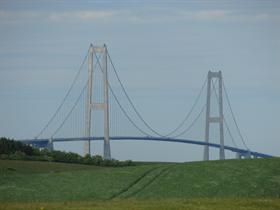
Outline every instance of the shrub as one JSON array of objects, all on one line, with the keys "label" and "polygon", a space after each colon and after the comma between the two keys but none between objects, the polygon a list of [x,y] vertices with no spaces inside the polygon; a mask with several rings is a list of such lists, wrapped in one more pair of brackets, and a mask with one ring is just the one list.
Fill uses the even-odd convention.
[{"label": "shrub", "polygon": [[86,164],[91,165],[93,164],[93,160],[91,156],[89,154],[85,155],[82,159],[82,163]]},{"label": "shrub", "polygon": [[21,142],[12,140],[3,137],[1,138],[0,139],[0,154],[13,154],[18,151],[19,151],[27,155],[34,155],[35,151],[35,149],[28,145],[26,145]]},{"label": "shrub", "polygon": [[20,151],[17,151],[13,154],[9,155],[9,159],[16,160],[24,160],[26,158],[26,154],[25,153]]},{"label": "shrub", "polygon": [[9,159],[9,155],[7,154],[1,154],[0,157],[0,159],[5,160]]},{"label": "shrub", "polygon": [[92,164],[94,165],[101,166],[102,165],[104,160],[103,160],[102,156],[98,155],[94,155],[93,157],[92,155]]}]

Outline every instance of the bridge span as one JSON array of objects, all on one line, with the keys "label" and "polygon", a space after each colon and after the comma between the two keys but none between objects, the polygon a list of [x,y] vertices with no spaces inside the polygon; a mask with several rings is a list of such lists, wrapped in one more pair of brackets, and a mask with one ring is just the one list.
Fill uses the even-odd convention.
[{"label": "bridge span", "polygon": [[[122,82],[109,53],[106,45],[98,46],[91,44],[85,57],[74,79],[61,103],[42,129],[38,133],[34,138],[21,141],[36,147],[53,149],[54,142],[79,141],[84,144],[84,155],[88,154],[92,154],[90,142],[100,140],[104,141],[103,154],[104,159],[111,160],[110,140],[117,141],[150,141],[180,143],[199,145],[204,147],[203,160],[209,160],[209,147],[219,149],[219,159],[225,159],[225,150],[236,153],[236,158],[249,157],[260,157],[264,158],[273,156],[267,154],[251,151],[247,145],[240,130],[230,102],[228,93],[224,83],[221,71],[209,71],[198,94],[194,99],[194,102],[188,112],[183,112],[183,118],[166,134],[161,133],[150,124],[136,107]],[[211,134],[214,129],[219,133],[219,143],[210,143]],[[192,131],[196,132],[195,126],[201,131],[194,136],[190,137]],[[203,94],[205,91],[206,101],[202,100]],[[199,122],[206,122],[201,128]],[[201,120],[205,113],[205,119]],[[224,98],[227,103],[223,104]],[[229,112],[225,113],[227,107]],[[235,141],[237,136],[239,142]]]},{"label": "bridge span", "polygon": [[[113,136],[109,139],[115,141],[154,141],[165,142],[180,143],[197,145],[204,146],[208,146],[214,148],[220,149],[221,145],[219,144],[202,141],[192,140],[188,139],[172,138],[157,137],[149,136],[140,137],[132,136]],[[31,139],[19,140],[25,143],[34,146],[34,147],[43,148],[53,149],[53,143],[56,142],[60,142],[83,141],[97,141],[104,140],[104,137],[72,137],[70,138],[64,138],[42,139]],[[250,158],[252,157],[257,158],[269,158],[273,157],[273,156],[266,154],[248,150],[243,149],[225,145],[223,149],[236,153],[236,158],[243,158],[241,157]]]}]

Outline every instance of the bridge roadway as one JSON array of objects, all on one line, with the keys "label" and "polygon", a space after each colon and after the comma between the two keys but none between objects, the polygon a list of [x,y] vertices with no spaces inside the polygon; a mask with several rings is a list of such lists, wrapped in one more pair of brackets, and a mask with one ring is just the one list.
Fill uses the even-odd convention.
[{"label": "bridge roadway", "polygon": [[[146,136],[142,137],[128,136],[113,136],[109,138],[111,139],[109,140],[121,140],[121,141],[125,140],[134,141],[132,140],[141,141],[154,141],[184,143],[189,144],[200,145],[202,146],[207,145],[210,147],[216,148],[220,148],[219,144],[212,143],[208,143],[203,141],[199,141],[186,139],[168,138],[158,137]],[[80,141],[84,141],[89,140],[93,141],[98,140],[104,140],[104,137],[73,137],[69,138],[64,138],[42,139],[31,139],[19,140],[27,144],[33,145],[33,146],[42,148],[44,147],[47,148],[51,141],[54,142],[59,142]],[[233,147],[229,146],[224,146],[224,149],[238,154],[245,157],[251,156],[255,157],[266,158],[273,157],[273,156],[266,154],[261,153]]]}]

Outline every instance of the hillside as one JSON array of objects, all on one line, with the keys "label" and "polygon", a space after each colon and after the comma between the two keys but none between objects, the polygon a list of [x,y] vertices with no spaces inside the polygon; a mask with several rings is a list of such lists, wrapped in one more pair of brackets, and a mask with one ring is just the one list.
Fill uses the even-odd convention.
[{"label": "hillside", "polygon": [[165,163],[141,164],[134,166],[117,168],[57,163],[25,161],[0,160],[0,202],[51,202],[109,200],[117,200],[125,198],[136,199],[155,199],[202,198],[280,198],[280,158],[274,158],[271,159],[231,160],[219,161],[182,163]]}]

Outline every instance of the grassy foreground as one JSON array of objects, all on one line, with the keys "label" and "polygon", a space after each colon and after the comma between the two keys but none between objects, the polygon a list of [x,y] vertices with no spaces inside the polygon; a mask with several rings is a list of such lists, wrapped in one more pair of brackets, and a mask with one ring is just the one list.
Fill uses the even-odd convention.
[{"label": "grassy foreground", "polygon": [[3,210],[67,210],[178,210],[182,209],[193,210],[248,210],[280,210],[280,199],[240,199],[211,199],[203,198],[201,199],[171,199],[157,200],[153,199],[145,200],[141,200],[129,199],[113,201],[77,202],[44,203],[4,203],[0,204],[0,209]]},{"label": "grassy foreground", "polygon": [[68,164],[45,162],[0,160],[0,209],[94,209],[212,209],[280,209],[280,158],[267,159],[234,160],[185,163],[162,163],[140,164],[136,166],[112,168],[73,164]]}]

